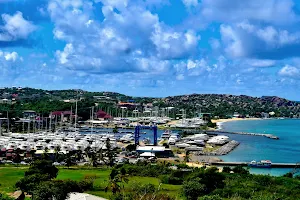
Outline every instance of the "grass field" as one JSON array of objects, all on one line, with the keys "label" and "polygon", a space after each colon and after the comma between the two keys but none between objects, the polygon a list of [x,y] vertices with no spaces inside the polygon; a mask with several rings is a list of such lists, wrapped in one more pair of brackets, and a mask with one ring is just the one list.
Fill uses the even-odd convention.
[{"label": "grass field", "polygon": [[[70,168],[71,169],[60,168],[59,173],[57,179],[63,179],[61,180],[69,179],[78,181],[83,179],[87,175],[92,175],[97,177],[94,183],[95,189],[94,191],[87,191],[87,193],[93,194],[101,197],[108,198],[111,194],[110,192],[104,193],[104,189],[108,182],[108,178],[110,173],[110,169],[103,168],[99,169],[95,169],[91,168],[92,169]],[[24,176],[24,172],[25,172],[27,168],[21,167],[0,167],[0,192],[6,193],[10,193],[16,191],[14,186],[17,181]],[[139,183],[143,184],[150,183],[155,185],[158,187],[160,183],[159,179],[155,178],[147,177],[129,177],[129,183],[124,185],[124,191],[128,190],[132,184]],[[165,184],[161,184],[161,192],[169,194],[173,196],[177,196],[179,200],[178,194],[180,193],[181,186]]]}]

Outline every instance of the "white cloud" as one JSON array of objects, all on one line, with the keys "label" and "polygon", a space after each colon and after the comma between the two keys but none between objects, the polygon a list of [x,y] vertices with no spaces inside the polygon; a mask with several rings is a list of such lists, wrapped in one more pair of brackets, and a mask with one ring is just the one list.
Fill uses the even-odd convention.
[{"label": "white cloud", "polygon": [[48,11],[52,21],[55,23],[54,34],[57,39],[67,42],[65,49],[56,51],[56,57],[59,64],[73,70],[88,70],[92,73],[110,73],[133,72],[143,72],[152,73],[153,71],[160,72],[164,71],[170,67],[169,60],[188,57],[197,52],[197,45],[200,38],[196,33],[190,30],[182,31],[177,31],[170,27],[162,24],[159,20],[158,15],[152,13],[143,6],[142,1],[137,2],[131,1],[123,1],[115,0],[113,1],[101,0],[104,5],[101,9],[105,19],[101,22],[95,18],[95,13],[100,11],[95,10],[91,1],[78,1],[74,6],[72,1],[51,0],[48,6]]},{"label": "white cloud", "polygon": [[69,55],[73,53],[74,52],[73,45],[69,43],[69,44],[66,45],[63,52],[59,51],[56,52],[56,54],[59,60],[60,64],[64,64],[68,63],[69,60],[68,59]]},{"label": "white cloud", "polygon": [[157,25],[154,33],[153,33],[151,38],[156,47],[158,54],[158,56],[164,59],[174,59],[185,57],[189,54],[196,52],[197,48],[198,41],[200,40],[200,36],[196,35],[195,31],[189,30],[185,33],[183,33],[165,30],[159,25]]},{"label": "white cloud", "polygon": [[221,35],[224,43],[228,45],[227,46],[224,51],[228,54],[233,56],[234,57],[241,57],[245,56],[245,54],[242,41],[240,38],[240,37],[236,31],[230,26],[225,25],[221,25],[220,30]]},{"label": "white cloud", "polygon": [[32,32],[36,30],[36,26],[31,22],[24,19],[22,13],[17,11],[15,15],[3,14],[1,14],[4,26],[0,26],[0,41],[15,41],[19,39],[26,39]]},{"label": "white cloud", "polygon": [[279,59],[296,56],[298,49],[300,49],[300,32],[291,33],[286,30],[281,30],[271,26],[263,27],[256,26],[247,22],[237,23],[233,25],[229,25],[221,24],[220,31],[223,43],[225,44],[225,52],[229,55],[233,57],[253,57],[267,59]]},{"label": "white cloud", "polygon": [[247,65],[248,64],[254,67],[270,67],[275,65],[276,63],[276,61],[272,60],[263,60],[255,59],[251,59],[247,61]]},{"label": "white cloud", "polygon": [[285,65],[279,72],[279,75],[293,78],[297,78],[300,77],[300,70],[297,68],[293,66],[289,65]]},{"label": "white cloud", "polygon": [[298,20],[297,16],[294,11],[294,4],[293,0],[268,0],[264,1],[260,0],[249,0],[245,1],[241,0],[202,0],[200,5],[200,10],[201,16],[207,19],[222,22],[238,22],[241,20],[248,20],[264,22],[276,24],[283,24],[292,23]]},{"label": "white cloud", "polygon": [[3,52],[5,53],[1,52],[0,53],[0,57],[3,56],[4,57],[6,61],[10,61],[15,62],[18,58],[18,53],[16,52],[10,52],[12,53],[8,52]]},{"label": "white cloud", "polygon": [[184,80],[185,78],[183,74],[180,74],[176,76],[176,79],[179,80]]},{"label": "white cloud", "polygon": [[182,0],[185,6],[188,7],[197,6],[198,4],[198,0]]},{"label": "white cloud", "polygon": [[114,8],[116,8],[120,10],[121,10],[125,9],[128,5],[128,0],[95,0],[95,2],[101,2],[106,6],[110,6]]}]

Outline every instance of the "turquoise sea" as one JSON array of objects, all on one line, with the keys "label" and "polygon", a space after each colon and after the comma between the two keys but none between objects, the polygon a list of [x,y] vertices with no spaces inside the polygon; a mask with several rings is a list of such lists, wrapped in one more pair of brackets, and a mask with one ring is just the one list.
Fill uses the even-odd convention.
[{"label": "turquoise sea", "polygon": [[[264,120],[246,120],[227,122],[221,125],[222,130],[237,132],[264,133],[272,134],[279,137],[279,140],[275,140],[259,136],[236,135],[232,134],[226,134],[232,139],[239,141],[240,145],[234,150],[226,156],[219,157],[225,161],[240,161],[249,162],[253,160],[271,160],[272,162],[283,163],[295,163],[300,162],[300,120],[296,119],[266,119]],[[251,173],[278,175],[282,175],[292,170],[290,169],[279,169],[274,168],[270,169],[251,169]]]}]

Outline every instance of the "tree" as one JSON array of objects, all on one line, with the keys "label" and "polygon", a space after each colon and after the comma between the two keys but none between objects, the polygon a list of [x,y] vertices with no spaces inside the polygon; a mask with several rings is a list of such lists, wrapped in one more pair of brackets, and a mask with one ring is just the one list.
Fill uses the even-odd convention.
[{"label": "tree", "polygon": [[36,186],[40,184],[41,182],[45,181],[49,181],[50,179],[49,175],[47,174],[41,174],[38,173],[34,174],[28,175],[19,180],[16,184],[16,188],[20,189],[23,192],[25,192],[29,194],[33,194],[33,192]]},{"label": "tree", "polygon": [[72,152],[68,152],[66,155],[65,162],[67,167],[69,168],[73,163],[72,159],[73,153]]},{"label": "tree", "polygon": [[230,173],[231,172],[231,168],[227,166],[223,167],[223,168],[222,172],[226,173]]},{"label": "tree", "polygon": [[[55,180],[57,181],[49,181],[43,182],[38,185],[33,192],[35,200],[54,200],[52,199],[59,200],[65,200],[70,192],[82,192],[84,191],[81,186],[81,183],[79,182],[68,180],[64,181],[60,180]],[[84,188],[87,189],[91,189],[89,188]]]},{"label": "tree", "polygon": [[108,157],[109,161],[108,165],[109,163],[109,166],[113,167],[112,166],[114,165],[114,161],[115,155],[116,154],[114,150],[111,148],[110,139],[108,138],[107,137],[106,144],[107,151],[106,156]]},{"label": "tree", "polygon": [[51,159],[50,158],[49,153],[49,148],[47,147],[46,146],[42,155],[42,159],[47,160]]},{"label": "tree", "polygon": [[236,166],[231,170],[235,173],[240,174],[249,174],[249,170],[248,170],[243,167],[239,165],[240,166]]},{"label": "tree", "polygon": [[113,133],[115,134],[118,133],[118,127],[116,125],[113,129]]},{"label": "tree", "polygon": [[125,170],[123,167],[120,171],[116,170],[117,169],[112,169],[112,171],[111,171],[108,184],[105,189],[106,193],[109,190],[111,190],[114,195],[117,193],[119,193],[121,190],[121,183],[128,183],[129,180]]},{"label": "tree", "polygon": [[5,195],[1,193],[0,194],[0,200],[15,200],[12,198],[8,197]]},{"label": "tree", "polygon": [[56,178],[58,173],[58,169],[53,165],[52,161],[46,160],[37,160],[33,162],[29,168],[28,171],[25,172],[25,176],[27,176],[35,174],[43,174],[48,175],[50,179]]},{"label": "tree", "polygon": [[21,152],[19,148],[17,148],[15,152],[15,157],[14,155],[13,162],[16,163],[20,163],[22,161],[21,158],[20,154]]},{"label": "tree", "polygon": [[54,150],[55,155],[54,160],[58,162],[59,160],[59,156],[60,158],[59,152],[61,151],[61,147],[59,145],[55,147]]},{"label": "tree", "polygon": [[285,174],[284,173],[283,177],[293,178],[293,173],[289,172]]},{"label": "tree", "polygon": [[183,193],[188,200],[197,200],[198,197],[204,195],[206,190],[206,189],[205,185],[200,183],[200,178],[196,178],[196,179],[188,181],[185,181],[182,186],[183,192]]},{"label": "tree", "polygon": [[213,195],[209,196],[208,195],[198,198],[198,200],[223,200],[223,198],[222,198],[218,195]]},{"label": "tree", "polygon": [[188,149],[185,153],[184,160],[184,162],[189,162],[190,160],[190,152]]},{"label": "tree", "polygon": [[130,144],[126,146],[126,150],[130,152],[133,151],[137,150],[136,149],[136,145],[134,144]]}]

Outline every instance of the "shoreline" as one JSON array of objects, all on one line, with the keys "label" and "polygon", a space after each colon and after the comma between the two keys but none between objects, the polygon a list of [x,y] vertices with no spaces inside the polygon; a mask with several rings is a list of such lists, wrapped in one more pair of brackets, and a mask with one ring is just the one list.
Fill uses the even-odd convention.
[{"label": "shoreline", "polygon": [[245,121],[252,120],[263,120],[260,118],[231,118],[229,119],[212,119],[212,121],[211,119],[212,123],[221,123],[235,121],[243,121],[247,120]]}]

